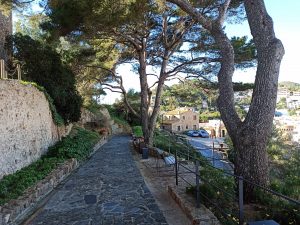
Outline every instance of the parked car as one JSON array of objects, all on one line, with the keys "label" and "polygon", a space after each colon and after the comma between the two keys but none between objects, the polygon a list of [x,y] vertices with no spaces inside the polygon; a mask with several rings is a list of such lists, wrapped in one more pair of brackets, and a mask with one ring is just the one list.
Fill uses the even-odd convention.
[{"label": "parked car", "polygon": [[199,132],[194,130],[191,130],[186,133],[188,136],[195,137],[199,137]]},{"label": "parked car", "polygon": [[200,131],[196,131],[198,132],[198,136],[204,138],[209,138],[209,134],[206,130],[202,129],[198,130]]}]

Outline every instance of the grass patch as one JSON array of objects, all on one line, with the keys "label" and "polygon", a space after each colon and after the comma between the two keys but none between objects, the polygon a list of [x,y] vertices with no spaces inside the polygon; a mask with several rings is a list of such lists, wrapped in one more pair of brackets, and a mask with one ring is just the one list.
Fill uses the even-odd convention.
[{"label": "grass patch", "polygon": [[25,167],[13,174],[2,177],[4,178],[0,182],[0,206],[6,203],[12,199],[15,199],[22,195],[26,189],[34,185],[40,180],[44,179],[53,169],[57,167],[58,164],[63,162],[64,160],[53,157],[54,158],[48,158],[44,157],[37,161],[26,167]]},{"label": "grass patch", "polygon": [[87,159],[90,154],[92,150],[92,148],[98,141],[100,137],[98,133],[86,130],[78,127],[73,130],[72,131],[69,136],[68,136],[54,146],[49,148],[47,156],[51,157],[55,157],[65,159],[75,158],[81,161]]},{"label": "grass patch", "polygon": [[23,168],[15,173],[5,176],[0,181],[0,206],[8,202],[13,199],[17,198],[23,194],[25,190],[34,185],[39,181],[43,179],[60,164],[67,160],[67,159],[74,158],[78,159],[80,161],[87,159],[91,152],[94,145],[99,141],[100,137],[97,133],[85,130],[81,128],[74,128],[69,136],[66,137],[49,149],[48,153],[35,162],[28,166]]}]

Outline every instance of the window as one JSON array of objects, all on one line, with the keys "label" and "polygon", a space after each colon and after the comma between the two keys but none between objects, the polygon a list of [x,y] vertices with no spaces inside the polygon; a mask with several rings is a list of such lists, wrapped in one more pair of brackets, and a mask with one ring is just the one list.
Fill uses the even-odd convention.
[{"label": "window", "polygon": [[188,125],[186,125],[186,129],[188,129]]},{"label": "window", "polygon": [[180,131],[180,126],[177,126],[177,131]]},{"label": "window", "polygon": [[222,137],[225,137],[225,132],[226,134],[225,130],[222,130]]},{"label": "window", "polygon": [[193,120],[196,120],[197,118],[197,116],[195,114],[193,117]]},{"label": "window", "polygon": [[185,116],[183,116],[183,120],[185,120]]}]

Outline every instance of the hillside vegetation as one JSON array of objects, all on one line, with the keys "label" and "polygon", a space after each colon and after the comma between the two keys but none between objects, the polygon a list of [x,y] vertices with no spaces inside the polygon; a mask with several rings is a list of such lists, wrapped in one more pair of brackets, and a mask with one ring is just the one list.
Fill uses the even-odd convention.
[{"label": "hillside vegetation", "polygon": [[287,90],[291,91],[300,91],[300,84],[298,83],[287,81],[283,82],[280,82],[279,84],[279,88],[289,89]]}]

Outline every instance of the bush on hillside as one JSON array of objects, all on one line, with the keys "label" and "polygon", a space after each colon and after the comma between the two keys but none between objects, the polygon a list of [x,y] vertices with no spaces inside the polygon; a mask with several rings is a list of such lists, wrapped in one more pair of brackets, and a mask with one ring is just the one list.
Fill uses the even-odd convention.
[{"label": "bush on hillside", "polygon": [[78,128],[73,129],[71,134],[63,139],[55,145],[54,146],[49,148],[48,153],[47,155],[51,157],[61,158],[66,159],[75,158],[79,160],[83,160],[87,159],[90,154],[92,150],[92,147],[96,144],[100,137],[98,133],[86,130],[78,127]]},{"label": "bush on hillside", "polygon": [[14,57],[23,64],[22,69],[22,79],[28,81],[35,82],[39,85],[44,87],[49,94],[53,99],[58,112],[66,122],[77,122],[80,118],[80,109],[82,104],[82,100],[75,88],[75,78],[72,70],[62,63],[59,54],[49,46],[32,39],[28,36],[24,36],[21,34],[15,34],[10,38],[10,43],[14,48]]},{"label": "bush on hillside", "polygon": [[137,137],[143,137],[143,133],[142,128],[141,126],[136,126],[132,127],[133,134]]}]

